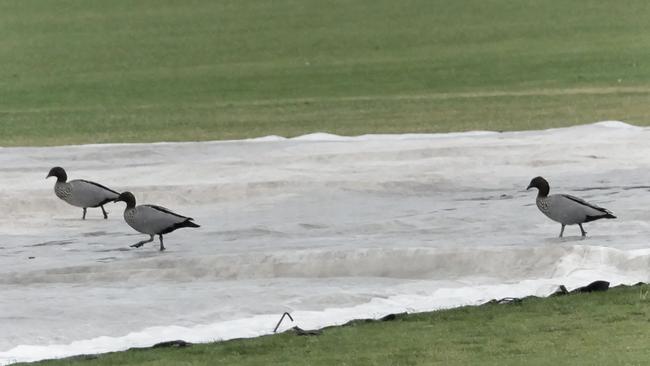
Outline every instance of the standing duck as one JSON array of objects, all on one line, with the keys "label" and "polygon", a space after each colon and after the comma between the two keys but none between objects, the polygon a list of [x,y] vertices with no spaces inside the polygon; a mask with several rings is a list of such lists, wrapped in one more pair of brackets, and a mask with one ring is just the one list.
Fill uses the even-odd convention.
[{"label": "standing duck", "polygon": [[84,180],[74,180],[67,182],[67,175],[64,169],[60,167],[54,167],[49,172],[46,179],[53,176],[57,178],[54,188],[56,196],[71,205],[83,208],[82,220],[85,220],[87,208],[101,207],[104,219],[109,218],[103,206],[105,204],[112,201],[119,196],[119,193],[95,182]]},{"label": "standing duck", "polygon": [[562,237],[566,225],[573,225],[578,224],[583,238],[587,235],[582,226],[583,223],[605,218],[610,219],[617,218],[607,209],[594,205],[574,196],[563,194],[559,194],[549,195],[549,184],[543,177],[539,176],[532,179],[527,189],[534,188],[538,188],[538,194],[536,200],[536,204],[540,211],[552,220],[561,223],[561,231],[559,237]]},{"label": "standing duck", "polygon": [[184,227],[201,227],[192,221],[192,218],[187,217],[177,214],[166,208],[154,205],[140,205],[136,206],[136,201],[134,195],[130,192],[123,192],[115,199],[115,203],[121,201],[126,203],[126,207],[124,213],[124,218],[128,225],[139,232],[150,235],[150,239],[141,241],[130,246],[137,248],[154,240],[154,235],[158,235],[160,243],[160,251],[166,250],[163,244],[163,235]]}]

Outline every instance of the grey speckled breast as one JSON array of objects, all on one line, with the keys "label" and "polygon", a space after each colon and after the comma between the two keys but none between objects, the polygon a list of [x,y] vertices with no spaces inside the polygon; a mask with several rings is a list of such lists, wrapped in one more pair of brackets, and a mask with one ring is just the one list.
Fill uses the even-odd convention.
[{"label": "grey speckled breast", "polygon": [[542,197],[544,198],[538,197],[536,200],[536,204],[539,210],[546,214],[549,210],[549,202],[548,197]]},{"label": "grey speckled breast", "polygon": [[70,184],[61,182],[56,182],[55,185],[54,190],[57,197],[65,201],[67,201],[70,197],[72,193],[72,188]]},{"label": "grey speckled breast", "polygon": [[136,208],[126,208],[124,212],[124,218],[127,223],[130,226],[135,229],[139,231],[136,227],[135,224],[135,220]]}]

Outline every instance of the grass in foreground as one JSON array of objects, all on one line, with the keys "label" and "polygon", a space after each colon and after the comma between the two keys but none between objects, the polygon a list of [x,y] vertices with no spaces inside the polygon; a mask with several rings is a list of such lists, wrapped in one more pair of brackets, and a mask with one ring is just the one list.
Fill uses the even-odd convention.
[{"label": "grass in foreground", "polygon": [[536,1],[482,0],[415,0],[399,3],[392,0],[321,1],[317,0],[238,1],[104,0],[7,0],[0,2],[0,146],[68,144],[72,143],[169,141],[243,138],[272,134],[291,136],[317,131],[349,135],[378,132],[441,132],[479,129],[513,130],[555,127],[615,118],[637,124],[649,124],[650,76],[650,30],[648,2],[632,0],[620,5],[598,0],[568,2],[561,0]]},{"label": "grass in foreground", "polygon": [[650,353],[647,342],[650,337],[650,298],[646,298],[648,286],[617,288],[604,293],[585,294],[543,299],[528,299],[518,305],[486,305],[411,315],[388,322],[357,323],[351,326],[327,328],[321,336],[303,337],[286,334],[192,346],[184,349],[149,349],[107,354],[88,360],[77,358],[37,363],[48,366],[69,365],[321,365],[592,365],[640,365],[649,363]]}]

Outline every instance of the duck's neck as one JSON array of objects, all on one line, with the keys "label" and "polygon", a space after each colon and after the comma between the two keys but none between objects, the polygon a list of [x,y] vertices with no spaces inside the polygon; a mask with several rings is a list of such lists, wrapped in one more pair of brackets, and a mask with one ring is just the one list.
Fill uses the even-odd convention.
[{"label": "duck's neck", "polygon": [[62,170],[58,171],[56,171],[53,175],[57,178],[57,182],[64,183],[67,181],[67,174]]},{"label": "duck's neck", "polygon": [[545,198],[548,196],[550,189],[548,185],[540,185],[542,186],[538,187],[538,198]]},{"label": "duck's neck", "polygon": [[70,190],[68,188],[68,184],[64,182],[57,181],[55,184],[54,189],[56,196],[62,199],[66,199],[70,194]]},{"label": "duck's neck", "polygon": [[548,192],[545,192],[539,191],[537,197],[537,199],[544,199],[548,197]]}]

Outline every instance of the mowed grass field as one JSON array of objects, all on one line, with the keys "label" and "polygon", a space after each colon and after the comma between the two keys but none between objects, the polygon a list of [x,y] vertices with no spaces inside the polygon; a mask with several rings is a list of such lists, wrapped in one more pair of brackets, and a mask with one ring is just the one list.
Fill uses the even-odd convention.
[{"label": "mowed grass field", "polygon": [[519,304],[487,305],[411,315],[388,322],[358,323],[352,326],[328,328],[319,336],[298,336],[288,333],[257,338],[198,345],[182,349],[146,349],[36,363],[44,366],[171,365],[261,365],[484,365],[646,365],[650,359],[650,349],[647,344],[650,337],[650,302],[648,285],[625,288],[618,288],[602,293],[583,294],[543,299],[528,299]]},{"label": "mowed grass field", "polygon": [[[4,0],[0,2],[0,146],[32,146],[89,143],[233,139],[271,135],[293,136],[318,131],[345,134],[539,129],[614,119],[650,126],[650,2],[631,0],[621,4],[608,1],[512,0],[275,0],[271,1],[211,0]],[[286,334],[192,346],[186,349],[139,350],[40,363],[46,365],[450,365],[645,364],[650,360],[647,288],[636,287],[595,294],[528,300],[520,305],[485,305],[408,316],[392,322],[365,323],[328,329],[318,337],[302,337]]]},{"label": "mowed grass field", "polygon": [[616,119],[640,125],[650,125],[650,3],[644,0],[631,0],[622,5],[606,1],[412,0],[397,2],[390,0],[277,0],[271,1],[211,0],[56,0],[5,0],[0,3],[0,146],[88,143],[235,139],[273,134],[292,136],[319,131],[341,134],[537,129]]}]

